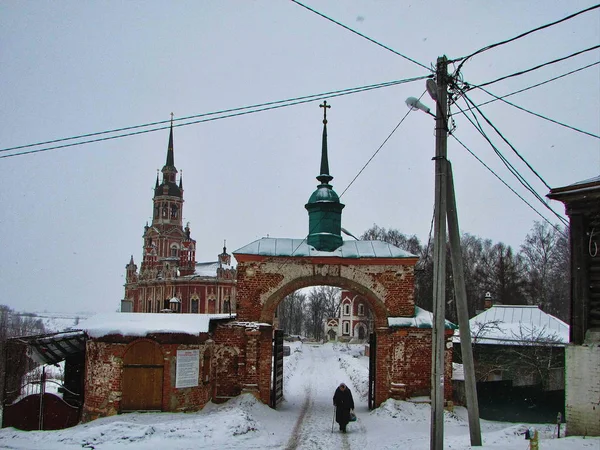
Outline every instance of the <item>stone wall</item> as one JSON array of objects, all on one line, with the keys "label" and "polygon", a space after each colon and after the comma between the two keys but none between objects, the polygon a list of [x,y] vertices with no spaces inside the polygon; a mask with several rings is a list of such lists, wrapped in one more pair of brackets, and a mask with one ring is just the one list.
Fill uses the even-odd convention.
[{"label": "stone wall", "polygon": [[565,352],[566,366],[566,412],[567,434],[575,436],[600,436],[600,343],[585,345],[568,345]]}]

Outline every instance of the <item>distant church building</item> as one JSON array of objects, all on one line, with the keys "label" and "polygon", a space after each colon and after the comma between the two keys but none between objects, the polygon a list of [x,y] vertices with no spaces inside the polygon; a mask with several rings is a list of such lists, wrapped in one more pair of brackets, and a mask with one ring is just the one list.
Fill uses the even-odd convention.
[{"label": "distant church building", "polygon": [[372,313],[367,300],[362,296],[348,290],[342,290],[340,303],[336,317],[331,317],[326,320],[325,329],[326,341],[365,341],[373,331],[373,322]]},{"label": "distant church building", "polygon": [[236,271],[231,265],[231,257],[227,252],[225,246],[217,261],[199,263],[195,261],[196,241],[191,238],[189,223],[184,228],[182,224],[183,210],[183,186],[182,177],[177,181],[177,170],[174,163],[173,128],[171,123],[166,162],[162,170],[162,182],[157,175],[154,191],[152,224],[144,226],[143,241],[143,257],[139,272],[132,256],[126,267],[126,281],[124,298],[121,305],[121,312],[137,312],[156,313],[163,312],[186,313],[235,313],[236,279]]}]

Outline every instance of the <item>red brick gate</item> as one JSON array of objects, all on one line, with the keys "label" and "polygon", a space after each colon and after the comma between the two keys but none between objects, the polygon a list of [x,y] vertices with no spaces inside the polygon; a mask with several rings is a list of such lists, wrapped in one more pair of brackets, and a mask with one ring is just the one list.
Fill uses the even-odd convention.
[{"label": "red brick gate", "polygon": [[[414,303],[414,268],[417,258],[391,245],[378,241],[370,241],[367,248],[364,241],[347,241],[337,250],[330,252],[318,252],[301,240],[263,238],[233,252],[238,264],[237,324],[228,324],[229,334],[235,334],[235,329],[245,329],[248,338],[248,330],[253,327],[256,333],[244,344],[245,368],[239,374],[240,389],[244,392],[252,392],[268,405],[271,388],[271,373],[272,355],[271,346],[273,317],[278,304],[289,294],[301,288],[322,285],[331,285],[356,292],[367,300],[373,313],[375,331],[377,338],[374,405],[378,406],[388,398],[404,398],[416,395],[429,395],[431,364],[431,325],[427,326],[427,312],[417,314]],[[446,380],[451,378],[451,353],[446,354]],[[446,396],[451,395],[451,383],[445,386]],[[452,333],[449,329],[447,335],[448,341]]]}]

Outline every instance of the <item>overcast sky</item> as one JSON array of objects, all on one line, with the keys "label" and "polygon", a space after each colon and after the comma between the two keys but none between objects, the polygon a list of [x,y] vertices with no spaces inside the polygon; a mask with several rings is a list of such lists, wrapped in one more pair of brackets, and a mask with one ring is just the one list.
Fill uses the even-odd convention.
[{"label": "overcast sky", "polygon": [[[176,118],[425,75],[431,72],[289,1],[231,1],[123,2],[62,2],[7,1],[0,3],[0,149],[169,119],[171,111]],[[157,170],[164,166],[169,131],[164,130],[125,138],[0,159],[4,187],[0,191],[1,287],[0,304],[27,311],[115,311],[122,297],[125,267],[131,255],[140,264],[144,223],[151,220],[153,188]],[[175,165],[183,173],[185,222],[189,221],[199,261],[215,260],[226,238],[230,252],[264,236],[303,238],[308,232],[308,217],[304,205],[317,184],[322,125],[321,98],[312,103],[175,128]],[[306,0],[310,6],[430,68],[441,54],[455,59],[593,5],[596,1],[478,1],[430,2]],[[374,224],[427,239],[433,211],[434,121],[425,114],[413,111],[343,196],[343,226],[358,235]],[[407,112],[405,98],[424,94],[426,82],[420,81],[329,99],[329,156],[333,187],[340,195]],[[551,187],[559,187],[600,174],[600,140],[532,116],[499,101],[480,108]],[[461,231],[509,244],[517,249],[539,216],[509,190],[451,137],[447,149],[454,166]],[[462,67],[463,82],[478,85],[600,44],[600,16],[599,9],[471,58]],[[513,103],[596,135],[600,134],[600,73],[598,65],[506,99]],[[455,116],[455,135],[552,223],[559,221],[509,174],[491,148],[463,115]],[[486,87],[490,92],[502,96],[600,60],[600,51],[595,50]],[[485,129],[490,138],[543,197],[549,190],[520,162],[492,129]],[[491,98],[476,88],[467,95],[478,104]],[[565,213],[561,204],[552,202],[558,212]],[[426,93],[422,102],[434,106]]]}]

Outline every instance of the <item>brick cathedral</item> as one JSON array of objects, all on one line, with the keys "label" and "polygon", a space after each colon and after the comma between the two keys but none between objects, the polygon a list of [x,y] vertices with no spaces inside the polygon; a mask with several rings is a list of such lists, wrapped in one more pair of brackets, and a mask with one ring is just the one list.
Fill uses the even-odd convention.
[{"label": "brick cathedral", "polygon": [[121,305],[121,312],[138,312],[157,313],[162,312],[185,313],[235,313],[236,274],[225,246],[215,262],[195,262],[196,240],[192,239],[189,223],[184,228],[182,220],[183,216],[184,193],[182,177],[177,180],[178,171],[174,164],[173,124],[171,124],[167,151],[166,162],[162,170],[162,182],[157,174],[154,190],[152,223],[144,226],[142,260],[139,272],[132,255],[126,267],[126,277],[125,292]]}]

